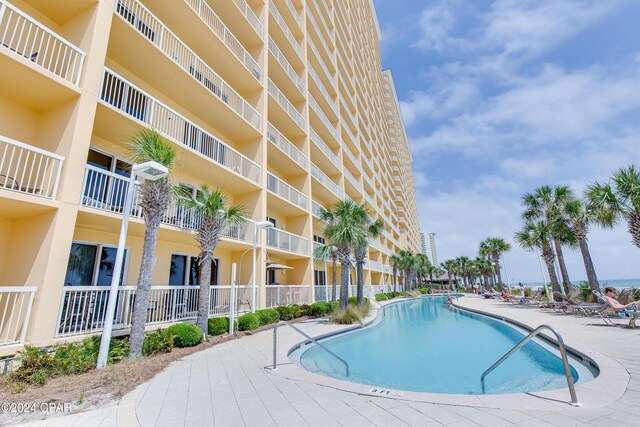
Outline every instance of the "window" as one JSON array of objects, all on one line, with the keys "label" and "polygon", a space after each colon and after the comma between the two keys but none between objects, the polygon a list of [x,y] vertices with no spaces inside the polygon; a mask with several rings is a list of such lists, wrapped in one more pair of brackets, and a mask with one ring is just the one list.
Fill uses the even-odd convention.
[{"label": "window", "polygon": [[[169,286],[198,286],[199,284],[200,270],[198,261],[198,257],[189,255],[173,254],[171,258],[169,281]],[[210,284],[212,286],[217,286],[218,282],[218,259],[213,259]]]},{"label": "window", "polygon": [[[112,246],[90,243],[85,243],[73,242],[71,248],[67,270],[65,278],[65,286],[110,286],[112,280],[117,248]],[[119,285],[123,285],[127,265],[128,249],[124,250],[124,262],[119,281]]]},{"label": "window", "polygon": [[326,271],[322,270],[314,270],[314,285],[317,286],[326,286],[327,283],[326,278]]},{"label": "window", "polygon": [[[88,170],[87,178],[83,194],[83,205],[116,212],[122,212],[128,187],[128,181],[123,179],[119,179],[111,175],[92,170]],[[113,155],[90,147],[87,159],[87,164],[113,174],[127,178],[131,175],[131,163],[124,160],[120,159]]]},{"label": "window", "polygon": [[321,244],[325,244],[325,238],[317,235],[314,235],[313,237],[313,241]]}]

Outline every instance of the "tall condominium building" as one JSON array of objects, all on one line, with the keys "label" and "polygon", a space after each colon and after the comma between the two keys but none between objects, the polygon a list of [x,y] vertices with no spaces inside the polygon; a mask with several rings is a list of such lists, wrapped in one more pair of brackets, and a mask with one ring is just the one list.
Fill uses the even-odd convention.
[{"label": "tall condominium building", "polygon": [[[325,241],[318,209],[347,198],[366,205],[373,217],[383,220],[385,231],[369,245],[365,283],[372,288],[390,283],[390,256],[401,249],[420,250],[420,237],[412,177],[411,156],[390,71],[382,71],[378,45],[381,35],[372,0],[76,0],[72,1],[0,0],[0,278],[0,355],[13,352],[24,342],[42,345],[101,331],[132,163],[127,141],[142,129],[154,128],[174,145],[179,163],[171,175],[172,182],[195,195],[201,183],[223,189],[231,204],[243,204],[249,219],[246,225],[228,228],[215,252],[210,312],[212,316],[228,314],[232,265],[236,264],[239,310],[325,298],[331,264],[314,261],[313,248]],[[148,312],[148,325],[157,325],[194,318],[199,280],[198,249],[193,235],[200,223],[198,215],[172,201],[159,227]],[[129,328],[145,233],[141,211],[134,200],[126,243],[124,269],[120,279],[114,330],[123,334]],[[250,286],[256,280],[259,298],[252,302]],[[254,223],[269,220],[274,227],[261,230]],[[257,240],[255,264],[252,260],[254,236]]]},{"label": "tall condominium building", "polygon": [[430,260],[430,256],[428,254],[428,249],[427,245],[426,238],[425,234],[422,232],[420,233],[421,245],[421,252],[423,255],[427,255],[429,258]]},{"label": "tall condominium building", "polygon": [[429,247],[428,256],[432,264],[437,266],[438,265],[438,261],[436,247],[435,237],[435,233],[431,232],[430,234],[429,232]]}]

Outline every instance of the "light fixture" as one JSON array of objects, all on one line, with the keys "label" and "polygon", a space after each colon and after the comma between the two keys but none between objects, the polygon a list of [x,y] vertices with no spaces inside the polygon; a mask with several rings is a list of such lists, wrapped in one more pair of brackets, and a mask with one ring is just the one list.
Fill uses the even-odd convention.
[{"label": "light fixture", "polygon": [[166,177],[168,174],[168,169],[163,165],[154,161],[150,161],[140,164],[133,165],[132,172],[136,175],[142,178],[154,181]]}]

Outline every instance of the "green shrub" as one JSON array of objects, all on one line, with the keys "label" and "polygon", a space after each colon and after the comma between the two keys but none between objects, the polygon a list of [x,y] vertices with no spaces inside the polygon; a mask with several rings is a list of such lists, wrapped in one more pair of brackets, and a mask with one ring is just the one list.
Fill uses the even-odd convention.
[{"label": "green shrub", "polygon": [[[107,360],[107,364],[113,364],[127,357],[129,353],[129,343],[128,338],[111,338]],[[80,343],[75,345],[81,345],[87,353],[91,354],[97,362],[102,335],[97,335],[85,339]]]},{"label": "green shrub", "polygon": [[18,352],[21,364],[11,375],[11,379],[17,382],[22,382],[37,385],[44,385],[51,376],[55,375],[55,365],[54,356],[45,350],[37,347],[26,345],[23,350]]},{"label": "green shrub", "polygon": [[361,318],[356,306],[349,304],[345,309],[339,310],[332,315],[330,320],[334,323],[341,324],[351,324],[355,322],[361,322]]},{"label": "green shrub", "polygon": [[203,333],[201,329],[194,324],[188,323],[179,323],[169,327],[168,330],[173,336],[174,343],[175,347],[191,347],[200,344],[203,340]]},{"label": "green shrub", "polygon": [[246,313],[238,318],[238,330],[243,331],[253,330],[260,327],[260,318],[254,313]]},{"label": "green shrub", "polygon": [[324,302],[316,302],[310,306],[310,314],[313,316],[321,316],[327,314],[330,307]]},{"label": "green shrub", "polygon": [[421,288],[418,290],[422,293],[420,294],[428,294],[429,292],[428,288]]},{"label": "green shrub", "polygon": [[159,353],[170,353],[174,346],[174,337],[168,329],[160,329],[146,334],[144,340],[142,354],[146,356]]},{"label": "green shrub", "polygon": [[279,306],[275,308],[278,312],[280,320],[291,320],[295,318],[300,317],[300,311],[299,306],[295,305],[290,305],[288,306]]},{"label": "green shrub", "polygon": [[331,301],[329,302],[328,302],[330,309],[329,313],[333,312],[339,309],[339,301]]},{"label": "green shrub", "polygon": [[298,306],[298,316],[307,316],[311,315],[311,309],[310,305],[304,304]]},{"label": "green shrub", "polygon": [[254,313],[258,316],[261,326],[278,322],[280,318],[277,310],[273,309],[264,309],[262,310],[258,310]]},{"label": "green shrub", "polygon": [[531,288],[529,287],[525,287],[524,290],[524,296],[528,297],[533,296],[533,292]]},{"label": "green shrub", "polygon": [[60,345],[55,348],[54,361],[56,373],[68,375],[69,374],[77,374],[85,372],[96,366],[97,358],[98,353],[93,351],[93,346],[85,345],[90,342],[90,337],[81,343],[68,343]]},{"label": "green shrub", "polygon": [[384,301],[389,299],[386,294],[376,294],[375,296],[375,300],[378,301]]},{"label": "green shrub", "polygon": [[219,317],[217,318],[212,318],[208,319],[208,334],[213,336],[225,334],[229,331],[229,317]]},{"label": "green shrub", "polygon": [[353,296],[348,298],[348,303],[351,304],[357,304],[357,296]]}]

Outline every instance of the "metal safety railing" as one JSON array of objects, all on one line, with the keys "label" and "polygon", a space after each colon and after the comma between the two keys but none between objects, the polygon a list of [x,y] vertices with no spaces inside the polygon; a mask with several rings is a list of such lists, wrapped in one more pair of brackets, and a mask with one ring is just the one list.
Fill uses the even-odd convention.
[{"label": "metal safety railing", "polygon": [[290,327],[312,342],[317,345],[328,353],[336,358],[343,363],[346,369],[346,376],[348,377],[350,374],[349,366],[347,362],[342,358],[324,346],[315,339],[293,325],[289,322],[285,321],[281,321],[276,324],[274,328],[273,341],[273,361],[272,368],[273,370],[277,369],[277,332],[280,325],[286,325]]},{"label": "metal safety railing", "polygon": [[581,406],[577,399],[573,378],[570,371],[570,366],[568,362],[565,345],[561,335],[553,328],[547,325],[541,325],[531,332],[522,340],[481,375],[482,390],[485,391],[485,377],[490,373],[514,353],[525,345],[529,341],[544,329],[548,329],[555,335],[559,348],[567,382],[571,398],[571,402],[568,402],[573,406]]}]

